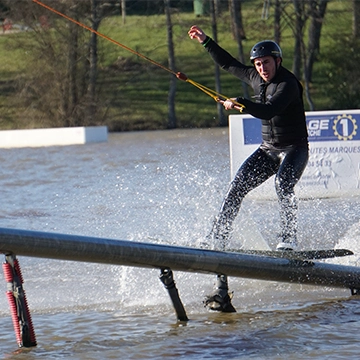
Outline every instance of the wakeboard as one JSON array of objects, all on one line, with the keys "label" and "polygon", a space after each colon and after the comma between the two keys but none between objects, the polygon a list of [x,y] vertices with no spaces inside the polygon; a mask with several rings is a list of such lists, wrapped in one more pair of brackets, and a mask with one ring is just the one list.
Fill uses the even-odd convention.
[{"label": "wakeboard", "polygon": [[331,258],[348,256],[354,254],[351,250],[343,249],[307,250],[296,251],[282,250],[239,250],[233,249],[227,251],[234,252],[244,254],[282,258],[293,260],[312,260],[327,259]]}]

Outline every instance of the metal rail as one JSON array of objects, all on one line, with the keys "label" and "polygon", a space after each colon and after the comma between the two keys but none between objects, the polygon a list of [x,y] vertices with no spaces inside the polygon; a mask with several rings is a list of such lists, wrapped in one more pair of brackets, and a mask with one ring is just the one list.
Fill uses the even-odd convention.
[{"label": "metal rail", "polygon": [[319,262],[295,260],[256,255],[206,250],[184,247],[101,238],[53,233],[0,228],[0,252],[6,254],[13,253],[17,255],[64,260],[112,264],[148,268],[169,269],[180,271],[202,273],[225,274],[229,276],[264,280],[347,288],[357,292],[360,288],[360,267],[348,266]]}]

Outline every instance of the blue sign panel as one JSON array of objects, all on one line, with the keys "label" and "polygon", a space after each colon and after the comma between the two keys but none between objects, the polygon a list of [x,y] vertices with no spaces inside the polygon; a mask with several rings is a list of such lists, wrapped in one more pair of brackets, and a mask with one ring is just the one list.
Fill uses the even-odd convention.
[{"label": "blue sign panel", "polygon": [[360,114],[355,114],[346,113],[338,115],[318,115],[306,116],[309,139],[311,141],[317,141],[356,140],[360,140],[360,135],[357,130],[360,123]]},{"label": "blue sign panel", "polygon": [[[341,114],[308,115],[306,118],[308,133],[310,142],[315,141],[360,140],[360,134],[358,130],[358,124],[360,124],[360,114],[348,112],[350,113],[345,112]],[[261,124],[260,120],[251,117],[243,119],[244,139],[244,144],[260,144],[262,140],[261,133]]]},{"label": "blue sign panel", "polygon": [[244,118],[243,121],[243,126],[244,144],[247,145],[255,144],[259,144],[262,142],[261,129],[261,122],[259,119],[253,118]]}]

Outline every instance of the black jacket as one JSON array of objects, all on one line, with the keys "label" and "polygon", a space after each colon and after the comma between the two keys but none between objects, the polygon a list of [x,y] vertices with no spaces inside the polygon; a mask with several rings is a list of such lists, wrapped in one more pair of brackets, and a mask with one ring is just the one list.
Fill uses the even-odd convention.
[{"label": "black jacket", "polygon": [[[269,83],[264,81],[253,66],[246,66],[237,60],[212,40],[208,38],[204,41],[206,49],[219,66],[251,86],[254,90],[256,102],[253,102],[247,99],[239,98],[238,102],[245,105],[245,111],[257,118],[261,119],[262,123],[262,136],[264,144],[276,148],[280,148],[291,145],[303,145],[307,146],[307,131],[303,100],[302,98],[303,90],[302,86],[295,76],[284,67],[280,66],[274,78]],[[261,90],[265,87],[265,92]]]}]

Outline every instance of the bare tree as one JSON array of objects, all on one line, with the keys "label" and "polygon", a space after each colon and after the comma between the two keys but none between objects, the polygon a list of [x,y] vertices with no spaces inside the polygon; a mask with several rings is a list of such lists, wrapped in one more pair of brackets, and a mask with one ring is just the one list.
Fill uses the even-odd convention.
[{"label": "bare tree", "polygon": [[231,25],[231,29],[233,36],[236,40],[240,39],[241,40],[245,40],[246,38],[245,32],[243,24],[242,13],[241,2],[244,0],[229,0],[229,9],[232,20]]},{"label": "bare tree", "polygon": [[305,10],[305,2],[301,0],[293,0],[293,2],[295,13],[295,19],[294,38],[295,36],[294,53],[293,65],[292,69],[293,73],[299,78],[301,77],[301,72],[302,56],[305,52],[304,51],[303,35],[306,18],[305,20],[306,15]]},{"label": "bare tree", "polygon": [[[216,6],[217,0],[209,0],[210,2],[210,10],[211,18],[212,30],[212,34],[213,40],[217,42],[217,27]],[[228,122],[226,117],[224,113],[224,109],[222,105],[223,104],[217,103],[217,108],[219,121],[219,125],[222,126],[227,126]],[[221,93],[221,89],[220,72],[219,66],[215,63],[215,85],[216,91],[217,93]]]},{"label": "bare tree", "polygon": [[356,0],[353,0],[353,36],[355,39],[360,37],[360,1]]},{"label": "bare tree", "polygon": [[[168,57],[169,69],[175,72],[175,59],[173,39],[172,22],[171,17],[170,0],[164,0],[164,6],[166,18],[167,30]],[[168,128],[171,129],[176,128],[175,100],[176,91],[177,79],[172,73],[170,79],[170,83],[168,95]]]},{"label": "bare tree", "polygon": [[281,18],[281,0],[275,0],[275,3],[274,8],[275,6],[274,15],[274,41],[280,45],[281,37],[281,24],[280,26]]},{"label": "bare tree", "polygon": [[309,31],[307,54],[307,60],[305,66],[305,70],[304,77],[308,82],[312,82],[312,72],[314,63],[319,55],[320,49],[320,45],[321,31],[326,10],[329,0],[321,0],[317,1],[311,1],[309,5],[310,18]]},{"label": "bare tree", "polygon": [[[295,26],[292,28],[295,40],[294,49],[294,58],[292,70],[297,77],[300,78],[302,72],[305,85],[305,93],[307,101],[311,110],[314,110],[314,105],[311,98],[310,89],[310,83],[312,79],[312,72],[314,63],[316,60],[320,50],[320,41],[322,25],[325,15],[327,4],[329,0],[308,0],[304,1],[300,0],[293,0],[293,4],[295,13]],[[308,19],[310,19],[309,30],[309,38],[307,48],[304,41],[304,31],[306,23]]]},{"label": "bare tree", "polygon": [[[98,93],[97,89],[98,67],[98,37],[95,32],[92,32],[90,36],[89,49],[89,71],[87,90],[86,96],[87,100],[85,116],[84,123],[93,123],[96,116],[97,111],[98,107]],[[107,15],[111,10],[108,3],[100,0],[91,0],[91,12],[90,16],[91,26],[93,30],[97,32],[99,28],[101,22]]]},{"label": "bare tree", "polygon": [[[28,34],[34,38],[31,44],[19,42],[17,46],[27,50],[33,57],[33,62],[28,62],[31,69],[31,78],[22,79],[19,86],[21,90],[19,100],[24,101],[24,105],[28,104],[32,112],[49,119],[45,126],[77,126],[92,125],[97,124],[101,116],[101,107],[98,100],[97,77],[98,71],[97,67],[98,59],[97,37],[95,33],[91,33],[73,22],[61,18],[52,12],[34,4],[28,0],[20,0],[16,2],[11,1],[7,2],[13,16],[21,17],[21,22],[26,23],[28,27],[34,30]],[[96,32],[102,20],[112,9],[111,3],[104,0],[92,0],[77,2],[69,0],[56,1],[56,10],[66,14],[76,21],[89,25]]]},{"label": "bare tree", "polygon": [[[74,114],[79,98],[80,94],[78,93],[77,80],[77,66],[79,54],[79,49],[78,45],[79,41],[79,34],[80,28],[75,24],[70,22],[69,26],[70,38],[71,40],[68,45],[68,65],[67,76],[63,80],[63,85],[64,95],[61,102],[62,108],[62,113],[64,116],[65,126],[78,126],[79,124],[78,120]],[[70,10],[71,16],[77,20],[79,20],[74,6]]]},{"label": "bare tree", "polygon": [[122,20],[122,24],[125,25],[126,21],[126,0],[120,0],[120,4]]},{"label": "bare tree", "polygon": [[[244,51],[243,50],[242,39],[246,39],[245,32],[243,26],[241,8],[241,0],[230,0],[230,6],[232,18],[232,27],[234,36],[236,41],[238,45],[239,59],[242,63],[245,63]],[[245,98],[249,98],[249,93],[247,84],[244,82],[242,82],[243,94]]]},{"label": "bare tree", "polygon": [[221,15],[221,0],[213,0],[214,13],[216,18],[219,18]]}]

